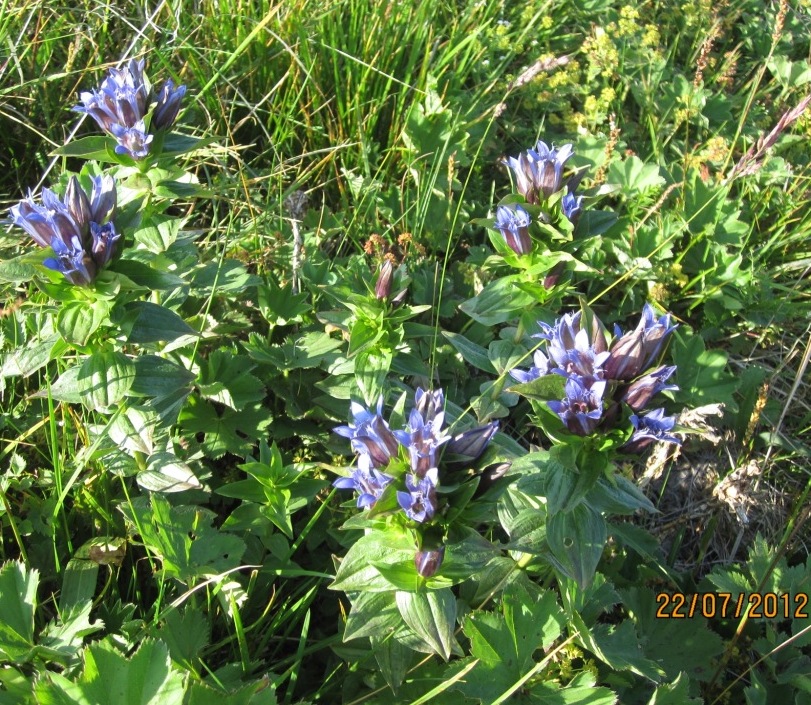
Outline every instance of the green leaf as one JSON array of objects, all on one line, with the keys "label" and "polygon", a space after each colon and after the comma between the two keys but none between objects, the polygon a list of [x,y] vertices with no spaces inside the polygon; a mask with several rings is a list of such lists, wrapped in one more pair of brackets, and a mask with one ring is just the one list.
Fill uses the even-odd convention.
[{"label": "green leaf", "polygon": [[460,354],[464,360],[476,368],[491,374],[496,374],[496,370],[488,356],[488,351],[484,348],[470,341],[462,335],[446,331],[442,331],[442,335],[447,339]]},{"label": "green leaf", "polygon": [[138,484],[145,489],[155,492],[177,492],[192,489],[202,489],[203,486],[186,463],[179,460],[174,454],[167,452],[160,452],[152,455],[148,458],[146,471],[139,473],[136,477]]},{"label": "green leaf", "polygon": [[70,157],[76,157],[87,160],[94,160],[104,162],[111,162],[118,163],[110,155],[115,155],[114,148],[115,142],[114,138],[104,135],[92,135],[73,140],[55,150],[52,154],[56,155]]},{"label": "green leaf", "polygon": [[124,275],[134,283],[150,290],[171,290],[185,285],[186,281],[174,274],[157,270],[141,262],[135,260],[121,259],[113,262],[109,270]]},{"label": "green leaf", "polygon": [[27,569],[22,563],[9,561],[3,564],[0,570],[0,611],[2,615],[0,622],[0,656],[9,661],[25,660],[25,656],[33,648],[34,622],[34,613],[36,605],[36,593],[39,580],[39,571]]},{"label": "green leaf", "polygon": [[226,452],[244,456],[273,421],[266,408],[260,403],[250,404],[239,412],[225,406],[218,410],[210,403],[192,396],[181,410],[179,422],[187,433],[204,433],[203,448],[208,457],[219,458]]},{"label": "green leaf", "polygon": [[362,591],[377,592],[391,592],[392,586],[372,563],[374,562],[390,564],[402,563],[408,560],[413,561],[416,550],[413,538],[396,531],[388,530],[386,531],[373,531],[364,535],[354,543],[339,564],[334,581],[329,587],[335,590],[342,590],[346,592]]},{"label": "green leaf", "polygon": [[12,666],[7,665],[0,670],[0,705],[20,705],[34,702],[33,697],[33,690],[34,682],[31,677],[22,673]]},{"label": "green leaf", "polygon": [[86,345],[91,336],[108,317],[109,313],[109,305],[101,299],[90,304],[86,302],[70,302],[63,305],[57,316],[56,327],[66,341],[82,346]]},{"label": "green leaf", "polygon": [[173,216],[161,214],[153,214],[149,218],[145,218],[134,231],[135,241],[143,246],[152,253],[161,254],[170,248],[177,239],[183,220]]},{"label": "green leaf", "polygon": [[351,598],[351,609],[346,621],[343,638],[344,642],[364,637],[375,636],[382,639],[393,633],[403,624],[396,604],[394,590],[387,592],[364,592],[354,593]]},{"label": "green leaf", "polygon": [[127,342],[135,344],[153,343],[163,341],[173,341],[183,336],[198,336],[197,332],[193,329],[175,312],[160,305],[144,301],[130,302],[125,307],[127,323],[130,324],[127,336]]},{"label": "green leaf", "polygon": [[105,626],[100,620],[90,621],[90,614],[92,606],[92,601],[88,599],[60,611],[59,619],[48,624],[39,636],[40,645],[49,651],[49,656],[60,660],[75,659],[84,642],[85,637],[102,630]]},{"label": "green leaf", "polygon": [[200,296],[208,296],[215,292],[219,294],[226,293],[239,293],[250,287],[262,283],[259,278],[250,274],[240,262],[226,259],[221,262],[211,262],[194,272],[192,279],[192,285],[195,289],[195,293]]},{"label": "green leaf", "polygon": [[198,387],[202,396],[211,400],[225,405],[236,411],[240,411],[253,402],[261,401],[265,395],[264,386],[258,378],[249,373],[255,366],[244,356],[236,355],[228,349],[221,349],[213,352],[201,363],[198,383]]},{"label": "green leaf", "polygon": [[477,296],[460,304],[459,308],[470,317],[486,326],[491,326],[511,320],[534,303],[534,297],[516,288],[513,277],[503,277],[487,284]]},{"label": "green leaf", "polygon": [[690,681],[686,674],[681,672],[673,682],[664,684],[658,687],[649,701],[647,705],[703,705],[703,700],[700,698],[690,698]]},{"label": "green leaf", "polygon": [[353,325],[351,329],[347,356],[351,357],[364,350],[373,346],[382,337],[384,330],[380,327],[369,323],[364,320],[358,320]]},{"label": "green leaf", "polygon": [[375,404],[382,392],[394,356],[390,350],[384,351],[368,351],[359,353],[355,359],[355,378],[365,402],[369,407]]},{"label": "green leaf", "polygon": [[85,360],[79,371],[77,379],[79,389],[83,402],[90,408],[107,408],[121,401],[132,385],[135,375],[135,368],[131,360],[125,354],[115,351],[95,353]]},{"label": "green leaf", "polygon": [[650,189],[659,189],[666,183],[664,178],[660,174],[660,167],[655,164],[647,164],[634,155],[624,160],[611,162],[607,174],[607,182],[619,185],[623,195],[627,198],[643,193]]},{"label": "green leaf", "polygon": [[472,656],[461,661],[451,672],[458,672],[476,658],[479,662],[454,688],[469,697],[480,698],[483,703],[494,702],[511,688],[534,666],[533,653],[540,648],[548,648],[560,635],[565,622],[563,613],[553,592],[541,590],[530,584],[524,586],[514,583],[503,592],[500,614],[481,611],[472,612],[464,620],[463,631],[470,640]]},{"label": "green leaf", "polygon": [[36,701],[42,705],[61,705],[67,703],[76,703],[82,705],[103,705],[110,702],[119,705],[182,705],[184,694],[184,677],[182,673],[172,670],[168,648],[161,642],[145,638],[131,658],[127,659],[108,638],[89,647],[84,653],[84,667],[80,676],[72,680],[60,674],[45,671],[35,685]]},{"label": "green leaf", "polygon": [[547,541],[556,565],[565,575],[575,580],[581,588],[586,587],[592,580],[607,540],[607,532],[605,520],[589,507],[584,504],[579,504],[570,511],[550,515],[547,520]]},{"label": "green leaf", "polygon": [[[414,655],[413,650],[393,637],[382,638],[379,634],[375,634],[370,637],[372,649],[381,672],[384,678],[391,689],[396,694],[406,675]],[[399,622],[399,613],[396,614]]]},{"label": "green leaf", "polygon": [[37,266],[29,261],[30,255],[26,254],[9,260],[0,261],[0,282],[15,284],[31,281],[35,277],[39,270]]},{"label": "green leaf", "polygon": [[172,660],[189,670],[197,670],[201,651],[208,645],[210,637],[210,624],[202,612],[194,608],[186,607],[182,609],[171,610],[167,612],[158,628],[152,627],[151,636],[161,639],[168,647]]},{"label": "green leaf", "polygon": [[0,377],[18,376],[27,377],[60,355],[67,347],[58,334],[53,334],[40,339],[31,340],[25,346],[19,347],[5,357],[0,372]]},{"label": "green leaf", "polygon": [[233,690],[225,690],[217,689],[201,681],[195,680],[189,680],[187,705],[277,705],[277,700],[275,694],[275,687],[268,677],[261,680],[249,682]]},{"label": "green leaf", "polygon": [[172,132],[164,135],[161,156],[172,155],[181,155],[207,146],[216,142],[216,137],[211,136],[203,138]]},{"label": "green leaf", "polygon": [[588,493],[588,502],[593,509],[606,514],[632,514],[640,510],[651,513],[657,512],[655,507],[639,488],[633,482],[622,475],[616,474],[609,480],[602,476]]},{"label": "green leaf", "polygon": [[404,621],[422,640],[433,651],[448,661],[456,643],[453,633],[456,616],[456,600],[450,588],[423,592],[396,591],[396,604]]},{"label": "green leaf", "polygon": [[164,396],[180,390],[189,390],[196,376],[185,368],[170,360],[153,355],[144,355],[135,359],[134,363],[135,371],[135,378],[130,389],[131,394],[154,397]]},{"label": "green leaf", "polygon": [[[50,394],[53,399],[70,403],[81,403],[82,399],[79,381],[79,376],[81,369],[81,365],[77,365],[66,369],[61,373],[59,377],[50,387]],[[47,390],[41,390],[34,395],[40,397],[47,397]]]},{"label": "green leaf", "polygon": [[706,351],[704,342],[699,335],[689,335],[681,331],[676,331],[671,348],[673,360],[677,367],[675,383],[680,387],[675,399],[690,406],[698,406],[704,404],[725,404],[733,410],[737,407],[733,396],[738,387],[739,382],[737,377],[726,371],[727,361],[727,354],[719,350]]}]

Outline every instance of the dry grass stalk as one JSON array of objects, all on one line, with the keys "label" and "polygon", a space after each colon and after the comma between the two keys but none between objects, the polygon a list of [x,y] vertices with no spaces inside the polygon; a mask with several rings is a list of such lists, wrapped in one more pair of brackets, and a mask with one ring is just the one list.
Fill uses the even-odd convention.
[{"label": "dry grass stalk", "polygon": [[811,100],[811,94],[808,94],[792,109],[785,112],[771,131],[758,139],[756,143],[747,151],[734,167],[727,178],[727,183],[735,178],[753,174],[761,168],[767,152],[776,142],[781,134],[802,115]]}]

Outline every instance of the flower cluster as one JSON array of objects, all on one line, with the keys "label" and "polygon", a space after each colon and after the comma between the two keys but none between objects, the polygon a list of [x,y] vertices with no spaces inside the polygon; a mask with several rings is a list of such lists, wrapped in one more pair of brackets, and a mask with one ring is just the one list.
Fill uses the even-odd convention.
[{"label": "flower cluster", "polygon": [[[441,389],[429,393],[417,388],[414,404],[405,429],[392,431],[382,415],[383,399],[379,399],[376,410],[372,412],[353,402],[351,406],[353,423],[335,428],[335,432],[351,440],[352,449],[359,455],[351,476],[338,478],[333,485],[343,489],[355,489],[358,493],[357,507],[371,508],[389,484],[396,483],[400,489],[396,492],[398,504],[409,518],[418,523],[431,522],[437,511],[437,487],[439,483],[439,462],[443,451],[472,460],[481,454],[497,430],[497,421],[451,437],[444,428],[444,395]],[[400,478],[388,473],[391,460],[400,457],[407,459],[408,469]]]},{"label": "flower cluster", "polygon": [[511,370],[511,376],[520,383],[526,383],[550,374],[556,374],[566,378],[564,399],[547,402],[548,407],[559,417],[569,431],[580,436],[590,435],[600,427],[605,428],[617,418],[619,403],[625,403],[634,413],[629,417],[635,431],[624,449],[630,451],[639,451],[656,440],[680,443],[671,433],[676,420],[665,416],[661,408],[641,416],[653,396],[662,391],[678,389],[667,381],[676,370],[675,366],[657,365],[668,338],[676,326],[671,324],[670,313],[657,318],[652,306],[645,304],[640,322],[634,330],[624,334],[617,327],[610,346],[602,324],[594,316],[589,330],[584,326],[582,313],[565,314],[553,325],[541,323],[542,332],[538,336],[546,341],[546,353],[540,350],[534,352],[533,365],[529,370]]},{"label": "flower cluster", "polygon": [[[513,171],[517,191],[530,205],[539,205],[568,185],[567,193],[561,198],[561,209],[565,217],[572,223],[576,222],[582,210],[583,197],[574,194],[577,177],[571,178],[564,184],[563,172],[566,162],[573,154],[573,144],[566,144],[559,148],[554,148],[539,140],[535,149],[529,149],[521,153],[516,157],[509,157],[503,162]],[[531,216],[527,210],[516,204],[498,206],[493,229],[500,231],[509,247],[521,256],[531,251],[531,241],[528,228],[531,222]]]},{"label": "flower cluster", "polygon": [[[143,73],[144,61],[132,59],[123,69],[111,69],[99,89],[80,93],[81,105],[75,106],[73,110],[90,115],[104,131],[114,137],[118,143],[115,148],[116,154],[127,155],[136,160],[144,159],[149,154],[154,135],[150,132],[162,131],[171,127],[177,117],[186,89],[183,85],[176,88],[171,80],[167,80],[155,95],[149,88]],[[151,118],[147,127],[147,118],[151,112]]]},{"label": "flower cluster", "polygon": [[106,265],[112,258],[120,237],[112,222],[117,202],[115,182],[111,176],[105,175],[92,178],[92,194],[88,197],[75,176],[70,178],[63,200],[46,187],[42,192],[42,205],[37,204],[30,195],[10,210],[11,220],[21,227],[42,247],[52,247],[55,256],[44,259],[44,265],[53,270],[61,272],[73,285],[88,285],[94,281],[97,271]]}]

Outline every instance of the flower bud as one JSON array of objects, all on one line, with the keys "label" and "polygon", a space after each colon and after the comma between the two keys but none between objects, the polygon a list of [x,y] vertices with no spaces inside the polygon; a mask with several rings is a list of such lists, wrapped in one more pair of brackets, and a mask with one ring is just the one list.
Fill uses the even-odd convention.
[{"label": "flower bud", "polygon": [[441,566],[444,559],[445,549],[444,545],[437,548],[417,551],[414,560],[417,571],[422,577],[427,578],[434,576]]},{"label": "flower bud", "polygon": [[375,287],[375,295],[378,300],[387,300],[391,293],[394,268],[391,261],[386,259],[380,268],[378,278]]}]

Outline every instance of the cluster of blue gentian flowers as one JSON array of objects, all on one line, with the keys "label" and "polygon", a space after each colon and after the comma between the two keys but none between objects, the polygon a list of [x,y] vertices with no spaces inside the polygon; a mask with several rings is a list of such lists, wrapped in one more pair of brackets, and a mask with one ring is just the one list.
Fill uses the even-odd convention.
[{"label": "cluster of blue gentian flowers", "polygon": [[[508,157],[504,162],[514,173],[517,192],[524,197],[526,204],[542,205],[545,201],[565,187],[567,191],[561,200],[561,210],[568,220],[575,224],[581,212],[583,196],[574,195],[574,179],[570,179],[565,184],[563,176],[565,163],[573,154],[573,144],[566,144],[557,149],[548,145],[542,141],[538,141],[535,149],[529,149],[515,157]],[[498,206],[496,214],[496,219],[493,227],[501,232],[507,243],[517,254],[522,255],[529,253],[531,249],[529,230],[532,218],[529,212],[518,203]]]},{"label": "cluster of blue gentian flowers", "polygon": [[616,326],[614,338],[609,346],[602,324],[594,316],[590,331],[582,325],[583,313],[565,314],[552,325],[540,323],[542,331],[536,337],[546,340],[546,353],[539,349],[534,352],[533,366],[528,370],[512,370],[510,374],[518,382],[527,383],[546,375],[555,374],[565,377],[565,399],[546,402],[548,407],[556,414],[571,433],[581,436],[591,435],[599,429],[609,429],[620,416],[620,405],[624,402],[633,412],[629,418],[635,432],[622,449],[629,452],[638,452],[655,441],[681,443],[671,432],[675,425],[675,418],[666,416],[661,408],[642,414],[653,397],[660,392],[679,388],[666,382],[676,372],[676,366],[658,365],[667,341],[676,326],[671,324],[670,313],[658,317],[651,305],[645,304],[640,322],[635,329],[624,334]]},{"label": "cluster of blue gentian flowers", "polygon": [[176,88],[171,80],[167,80],[158,92],[154,93],[149,87],[143,73],[144,61],[132,59],[121,69],[112,68],[98,89],[79,93],[82,104],[74,107],[75,111],[89,114],[104,131],[115,138],[117,142],[115,149],[116,154],[126,155],[135,160],[142,160],[148,156],[154,139],[154,133],[167,130],[176,120],[186,88],[183,84]]},{"label": "cluster of blue gentian flowers", "polygon": [[[357,506],[366,509],[371,508],[390,484],[397,483],[397,502],[409,519],[421,524],[432,521],[438,509],[437,490],[439,483],[439,463],[445,452],[464,459],[473,460],[481,454],[497,430],[499,423],[495,422],[451,436],[444,427],[444,395],[442,390],[428,391],[416,389],[414,406],[409,415],[407,427],[402,430],[392,430],[382,415],[383,397],[379,399],[376,410],[371,411],[352,401],[351,408],[353,423],[335,428],[336,433],[350,439],[352,448],[357,454],[357,464],[349,477],[340,477],[333,483],[337,488],[357,490]],[[408,469],[403,476],[397,477],[391,473],[394,466],[391,461],[398,458],[407,459]]]},{"label": "cluster of blue gentian flowers", "polygon": [[21,227],[42,247],[51,247],[55,256],[46,258],[42,263],[48,268],[60,272],[74,285],[90,285],[94,280],[98,270],[105,266],[114,255],[121,236],[116,230],[113,221],[118,200],[114,179],[108,175],[92,177],[92,192],[90,196],[83,190],[75,176],[70,179],[62,200],[50,189],[44,188],[42,192],[42,205],[35,202],[31,195],[10,209],[11,221]]}]

